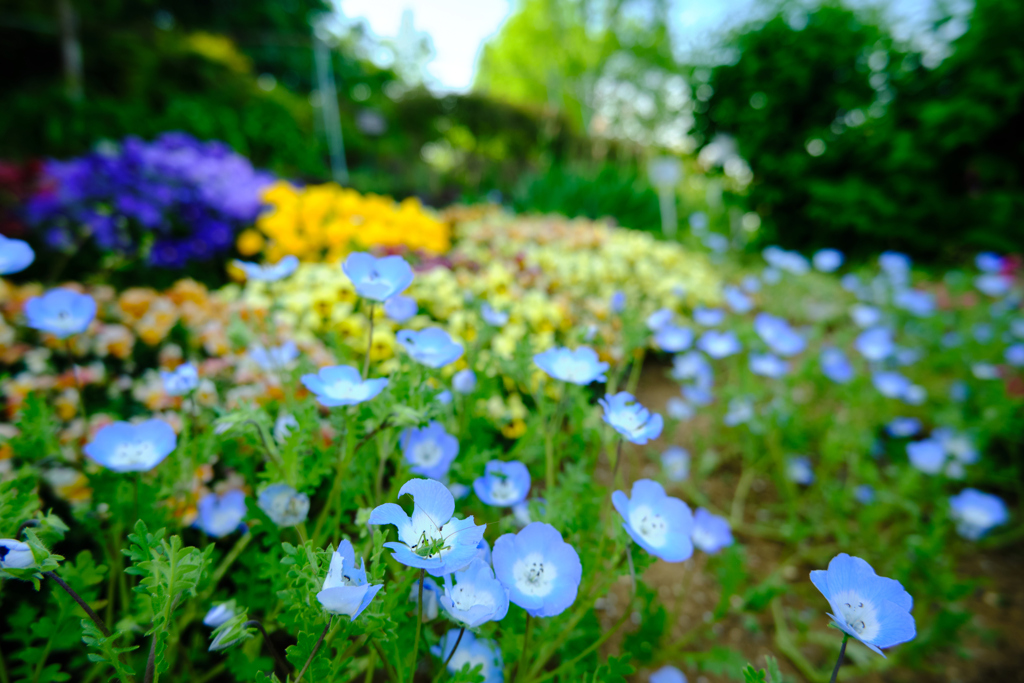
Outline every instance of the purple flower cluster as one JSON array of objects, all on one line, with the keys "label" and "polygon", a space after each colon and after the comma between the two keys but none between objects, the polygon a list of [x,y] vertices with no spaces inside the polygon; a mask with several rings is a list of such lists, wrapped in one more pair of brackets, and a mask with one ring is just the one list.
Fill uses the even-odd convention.
[{"label": "purple flower cluster", "polygon": [[151,266],[178,269],[193,261],[205,261],[230,249],[237,228],[254,221],[260,211],[262,190],[274,180],[270,174],[255,170],[248,160],[220,141],[202,142],[182,132],[167,132],[150,143],[131,136],[116,146],[99,147],[91,153],[66,161],[51,160],[45,164],[43,189],[29,200],[26,213],[29,223],[45,232],[45,241],[56,250],[71,251],[91,237],[100,250],[144,255]]}]

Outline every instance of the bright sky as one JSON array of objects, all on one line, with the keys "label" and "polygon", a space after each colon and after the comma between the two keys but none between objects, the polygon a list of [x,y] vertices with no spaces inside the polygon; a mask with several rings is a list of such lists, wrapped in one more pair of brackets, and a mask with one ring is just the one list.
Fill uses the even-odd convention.
[{"label": "bright sky", "polygon": [[[365,19],[374,33],[381,37],[392,38],[398,36],[403,11],[412,9],[415,29],[430,34],[436,55],[426,68],[440,90],[465,91],[470,87],[480,49],[486,40],[496,33],[517,4],[517,0],[335,0],[346,17]],[[759,4],[754,0],[672,0],[675,29],[679,47],[686,52],[711,46],[718,31],[750,17],[752,10]],[[891,0],[889,16],[897,22],[897,36],[904,38],[924,21],[938,0]],[[852,0],[855,5],[877,4],[878,0]],[[972,0],[952,0],[952,5],[967,6]]]}]

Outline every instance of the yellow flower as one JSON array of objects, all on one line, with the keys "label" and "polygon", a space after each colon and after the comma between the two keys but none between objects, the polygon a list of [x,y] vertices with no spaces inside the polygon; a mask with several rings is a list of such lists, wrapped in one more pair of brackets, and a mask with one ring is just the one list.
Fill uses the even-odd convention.
[{"label": "yellow flower", "polygon": [[240,234],[237,243],[237,247],[240,254],[247,257],[253,256],[262,251],[265,246],[266,241],[262,234],[253,229],[247,229]]}]

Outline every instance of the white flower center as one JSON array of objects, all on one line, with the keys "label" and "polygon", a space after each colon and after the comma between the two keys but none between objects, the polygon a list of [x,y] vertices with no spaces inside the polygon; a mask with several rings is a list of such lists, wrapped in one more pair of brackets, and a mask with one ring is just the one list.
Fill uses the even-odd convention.
[{"label": "white flower center", "polygon": [[485,591],[481,592],[477,592],[474,585],[459,583],[451,592],[451,600],[456,609],[461,611],[465,611],[476,606],[484,606],[492,608],[496,605],[492,594]]},{"label": "white flower center", "polygon": [[412,460],[418,465],[422,467],[430,467],[437,464],[442,458],[443,454],[442,450],[438,443],[432,439],[426,439],[418,442],[412,446],[411,452]]},{"label": "white flower center", "polygon": [[880,629],[880,625],[875,605],[854,591],[849,590],[838,593],[832,596],[832,603],[838,610],[842,618],[862,640],[869,642],[874,640]]},{"label": "white flower center", "polygon": [[531,553],[525,557],[519,558],[513,566],[512,573],[517,589],[524,594],[536,597],[546,597],[553,589],[555,580],[558,574],[556,567],[550,563],[546,563],[544,557],[538,553]]},{"label": "white flower center", "polygon": [[574,382],[582,381],[590,376],[589,372],[590,366],[588,363],[574,360],[575,359],[568,359],[563,361],[561,370],[563,375],[567,381]]},{"label": "white flower center", "polygon": [[329,398],[336,399],[360,399],[364,397],[365,391],[362,386],[346,381],[340,381],[324,386],[324,392]]},{"label": "white flower center", "polygon": [[110,464],[119,467],[126,467],[142,465],[146,465],[154,461],[158,457],[156,450],[151,442],[126,442],[118,445],[114,450],[110,460]]},{"label": "white flower center", "polygon": [[714,545],[716,540],[714,536],[706,529],[701,527],[694,527],[691,536],[693,544],[699,549],[704,550]]},{"label": "white flower center", "polygon": [[668,525],[665,519],[647,506],[641,506],[632,510],[630,514],[630,526],[653,547],[660,547],[665,544],[668,532]]},{"label": "white flower center", "polygon": [[509,503],[520,498],[520,490],[506,477],[494,477],[491,484],[490,491],[492,499],[496,502],[501,503]]}]

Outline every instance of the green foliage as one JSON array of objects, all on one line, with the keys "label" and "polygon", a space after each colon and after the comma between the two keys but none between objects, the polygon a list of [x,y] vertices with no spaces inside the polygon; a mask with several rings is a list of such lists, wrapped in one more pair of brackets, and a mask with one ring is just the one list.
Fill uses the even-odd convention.
[{"label": "green foliage", "polygon": [[766,656],[767,669],[755,669],[753,665],[749,664],[741,671],[744,677],[743,683],[783,683],[784,679],[779,669],[777,660],[774,657]]}]

